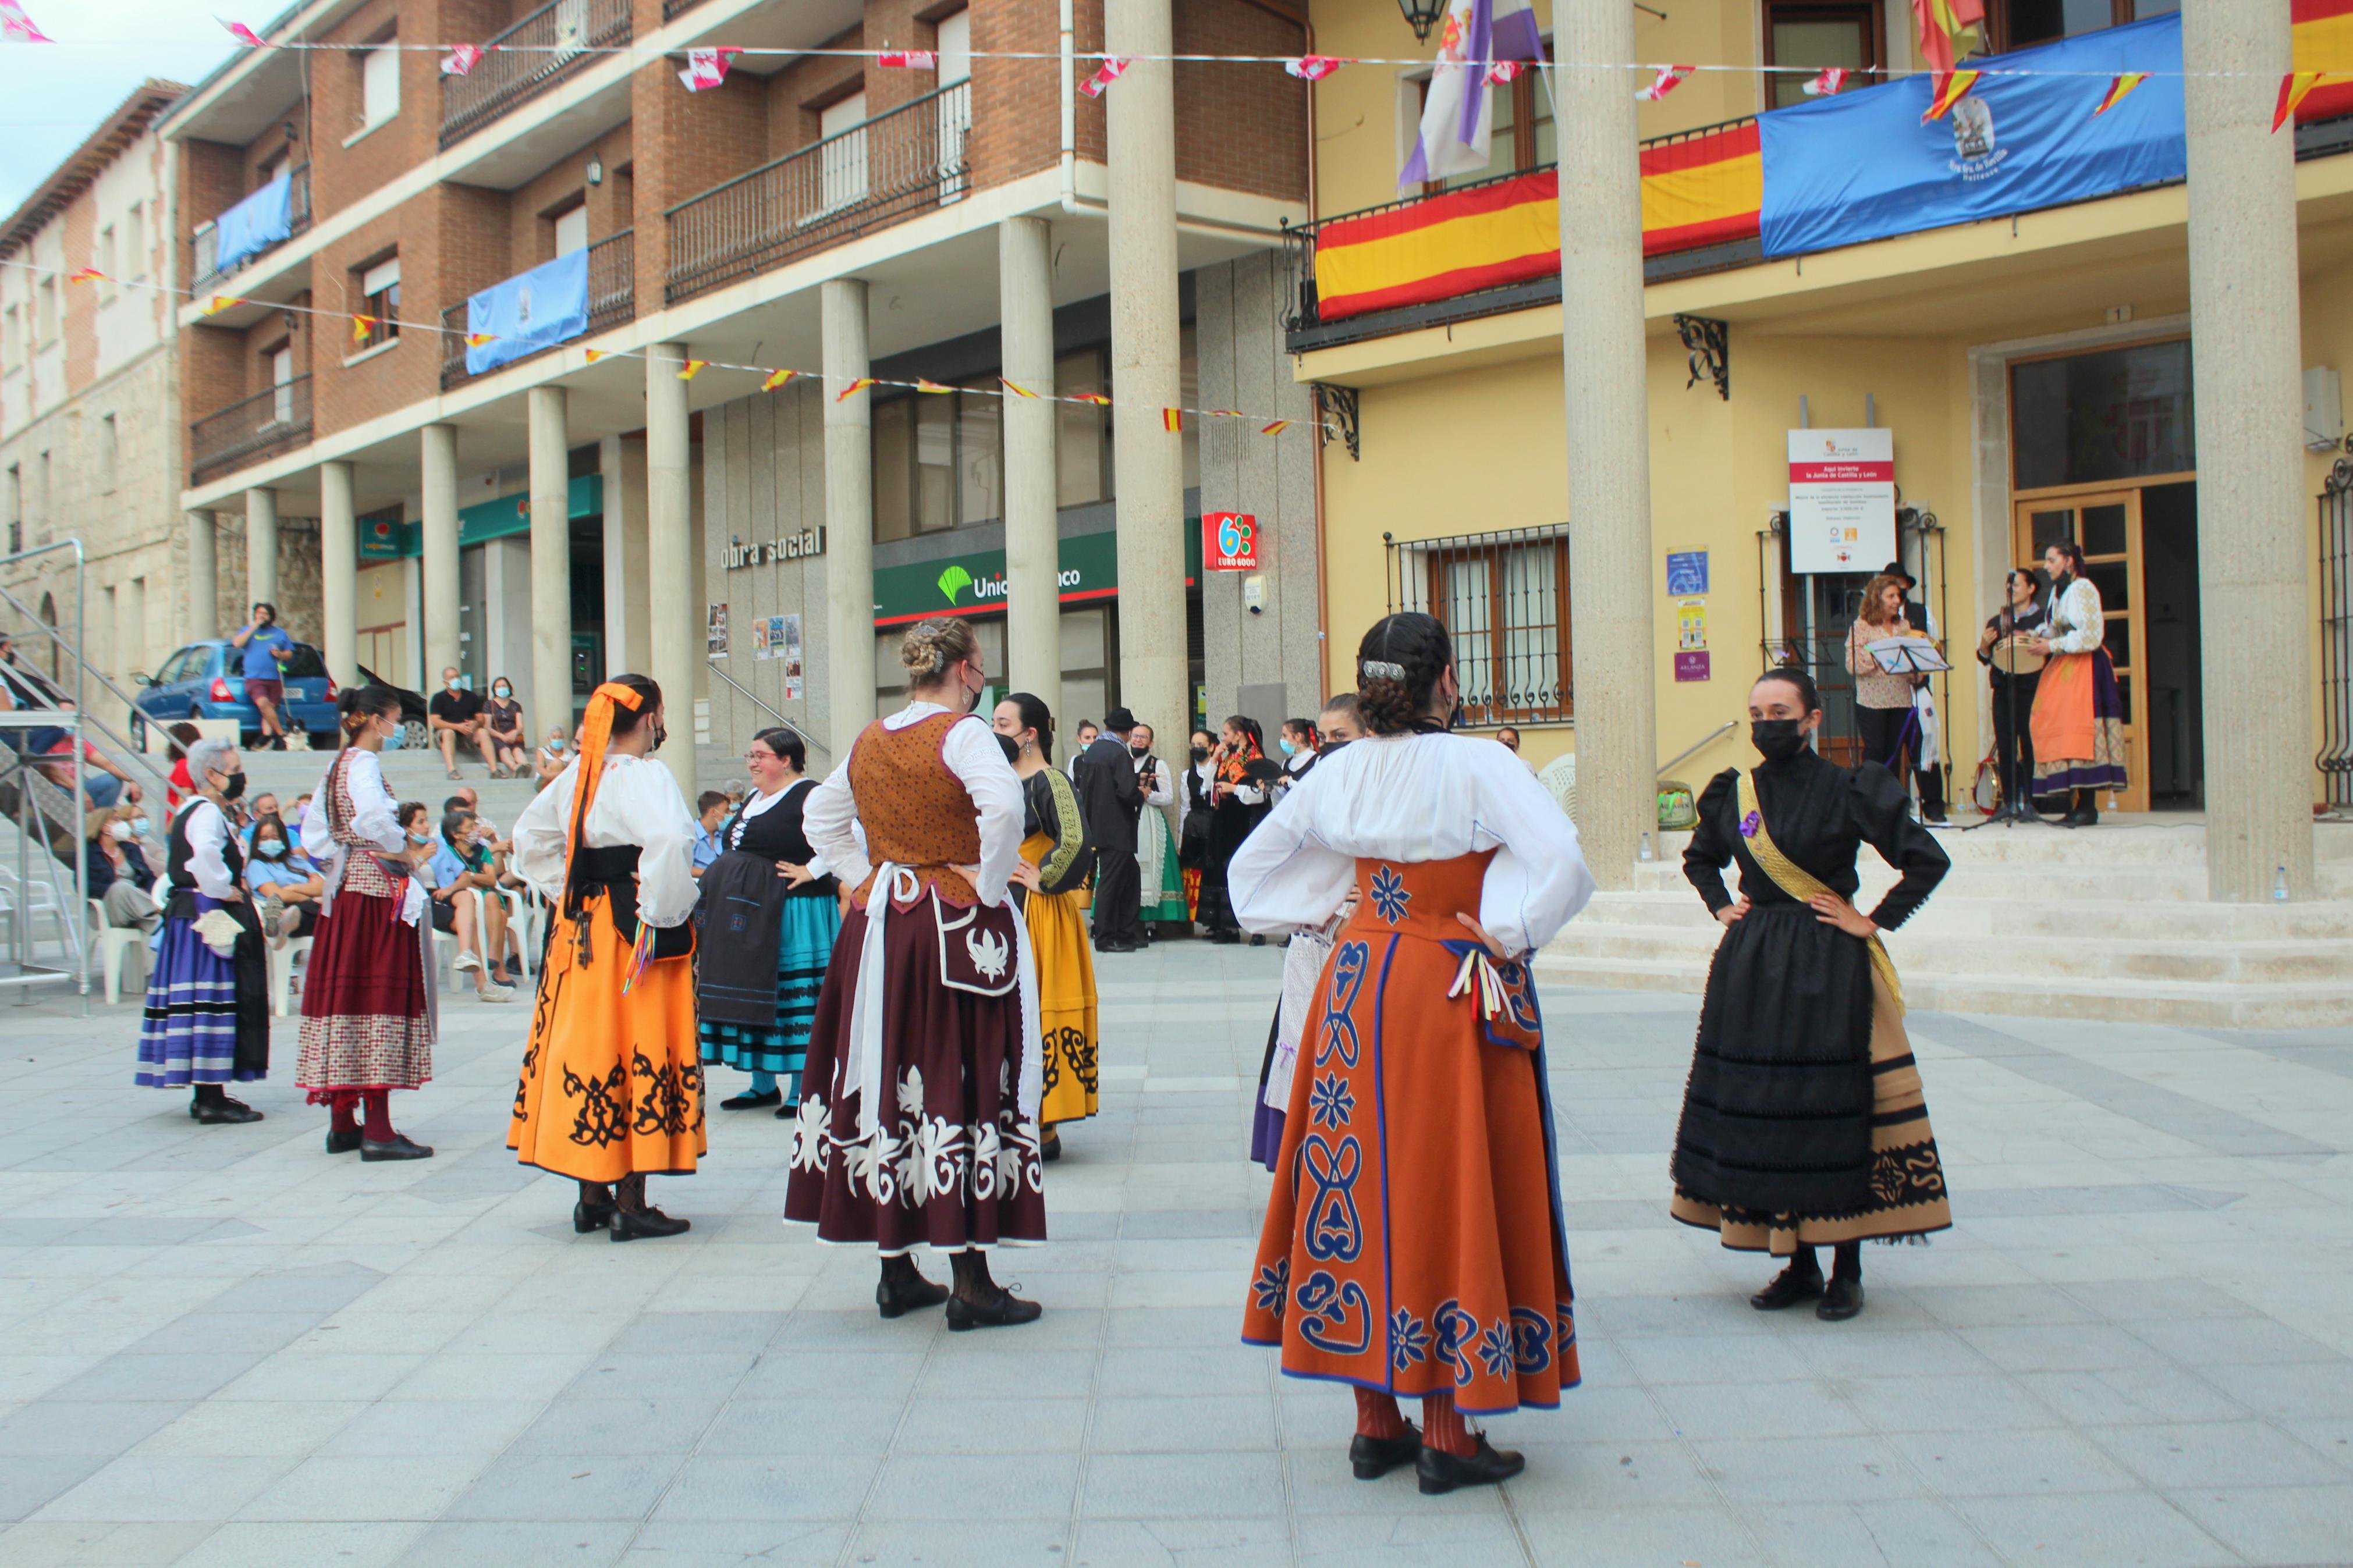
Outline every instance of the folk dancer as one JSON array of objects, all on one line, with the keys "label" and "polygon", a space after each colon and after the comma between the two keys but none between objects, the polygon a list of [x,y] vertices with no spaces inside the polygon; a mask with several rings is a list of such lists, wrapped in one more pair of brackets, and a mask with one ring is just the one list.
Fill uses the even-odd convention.
[{"label": "folk dancer", "polygon": [[344,689],[338,704],[344,745],[321,779],[303,826],[303,846],[323,880],[319,920],[305,974],[297,1083],[332,1115],[324,1148],[332,1154],[358,1151],[364,1162],[423,1159],[435,1152],[394,1131],[387,1113],[390,1091],[417,1089],[432,1077],[436,1022],[427,894],[404,854],[409,846],[380,764],[381,749],[403,722],[397,691],[373,684]]},{"label": "folk dancer", "polygon": [[[860,733],[845,763],[817,788],[803,816],[809,841],[853,891],[814,1021],[788,1182],[786,1219],[816,1226],[820,1240],[875,1246],[882,1262],[875,1300],[884,1319],[945,1301],[950,1330],[1031,1322],[1041,1310],[992,1281],[987,1249],[1046,1239],[1039,1120],[1043,1082],[1037,978],[1026,926],[1006,900],[1023,837],[1024,793],[994,733],[970,715],[987,678],[977,639],[965,620],[936,617],[913,626],[900,648],[910,683],[908,705]],[[912,1254],[923,1248],[952,1256],[955,1293],[922,1277]]]},{"label": "folk dancer", "polygon": [[705,1066],[723,1065],[751,1074],[750,1088],[720,1102],[720,1110],[737,1110],[774,1107],[779,1120],[797,1117],[811,1021],[840,924],[838,881],[806,837],[803,816],[816,783],[806,775],[806,744],[796,731],[778,726],[756,733],[744,753],[754,789],[735,816],[719,828],[721,852],[702,874],[697,996],[700,1051]]},{"label": "folk dancer", "polygon": [[[1349,1455],[1357,1478],[1370,1479],[1410,1461],[1425,1495],[1507,1479],[1525,1461],[1468,1429],[1464,1416],[1553,1406],[1579,1376],[1537,996],[1526,962],[1593,893],[1574,826],[1515,758],[1495,742],[1447,732],[1460,689],[1446,630],[1430,616],[1403,612],[1375,624],[1358,650],[1359,709],[1368,736],[1320,763],[1233,856],[1230,887],[1238,917],[1255,931],[1297,931],[1324,921],[1354,884],[1359,896],[1311,1007],[1313,1049],[1297,1072],[1243,1323],[1246,1342],[1280,1346],[1285,1373],[1354,1384],[1359,1424]],[[1425,1426],[1419,1436],[1398,1410],[1398,1395],[1422,1398]]]},{"label": "folk dancer", "polygon": [[691,914],[697,896],[690,861],[695,825],[673,777],[649,755],[665,741],[661,689],[643,675],[622,675],[599,685],[590,696],[577,760],[531,801],[514,827],[514,872],[555,908],[557,925],[548,943],[507,1142],[521,1162],[576,1181],[575,1233],[607,1228],[613,1242],[677,1235],[691,1227],[645,1201],[647,1175],[691,1173],[708,1143],[694,1026]]},{"label": "folk dancer", "polygon": [[1098,993],[1083,912],[1087,872],[1098,858],[1090,848],[1077,794],[1052,763],[1053,720],[1042,699],[1020,691],[997,705],[992,728],[1013,747],[1012,765],[1024,788],[1024,838],[1013,877],[1036,962],[1040,1026],[1042,1160],[1051,1163],[1060,1157],[1060,1123],[1092,1118],[1099,1108]]},{"label": "folk dancer", "polygon": [[[1860,1242],[1917,1236],[1950,1226],[1947,1187],[1904,1024],[1901,988],[1879,935],[1916,910],[1950,867],[1946,854],[1910,813],[1904,785],[1884,767],[1840,768],[1811,749],[1822,711],[1811,678],[1792,668],[1767,672],[1750,690],[1751,741],[1765,759],[1755,770],[1725,769],[1703,792],[1683,871],[1725,930],[1710,968],[1673,1160],[1672,1217],[1717,1233],[1725,1248],[1768,1252],[1790,1263],[1750,1304],[1767,1311],[1818,1299],[1817,1317],[1841,1321],[1863,1308]],[[1853,907],[1858,850],[1866,842],[1902,875],[1868,917]],[[1834,1272],[1826,1288],[1814,1247],[1834,1247]],[[1720,869],[1738,862],[1741,897],[1726,892]]]},{"label": "folk dancer", "polygon": [[269,1015],[264,942],[250,902],[240,889],[245,858],[226,812],[242,795],[247,780],[232,742],[207,738],[189,744],[187,760],[193,791],[172,818],[167,843],[164,925],[146,995],[134,1081],[143,1087],[192,1089],[189,1115],[204,1125],[260,1121],[264,1114],[226,1093],[226,1085],[266,1079],[269,1050]]}]

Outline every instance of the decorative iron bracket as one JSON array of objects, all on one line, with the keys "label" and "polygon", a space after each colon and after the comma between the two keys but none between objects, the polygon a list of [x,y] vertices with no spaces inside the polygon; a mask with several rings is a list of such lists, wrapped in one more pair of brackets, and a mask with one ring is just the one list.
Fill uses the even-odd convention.
[{"label": "decorative iron bracket", "polygon": [[1328,445],[1335,423],[1353,462],[1360,460],[1359,395],[1357,389],[1327,384],[1313,384],[1319,413],[1320,443]]},{"label": "decorative iron bracket", "polygon": [[[2324,480],[2324,493],[2330,495],[2342,494],[2353,489],[2353,456],[2340,455],[2333,460],[2330,471]],[[2344,454],[2353,454],[2353,436],[2348,436],[2341,444]]]},{"label": "decorative iron bracket", "polygon": [[1687,352],[1689,371],[1686,387],[1697,384],[1704,376],[1713,381],[1721,399],[1729,400],[1729,323],[1722,320],[1679,313],[1673,317],[1673,323]]}]

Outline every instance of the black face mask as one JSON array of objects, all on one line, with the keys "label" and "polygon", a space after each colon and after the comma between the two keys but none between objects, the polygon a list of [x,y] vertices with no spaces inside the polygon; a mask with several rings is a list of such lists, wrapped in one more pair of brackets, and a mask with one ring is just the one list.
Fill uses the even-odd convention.
[{"label": "black face mask", "polygon": [[234,801],[241,796],[246,786],[247,776],[243,771],[226,773],[224,783],[218,793],[224,800]]},{"label": "black face mask", "polygon": [[1189,754],[1192,762],[1198,763],[1207,762],[1210,754],[1210,748],[1195,744],[1190,749]]},{"label": "black face mask", "polygon": [[657,721],[653,725],[651,742],[649,748],[649,753],[659,750],[666,740],[667,731],[664,726]]},{"label": "black face mask", "polygon": [[1128,749],[1134,758],[1140,760],[1149,755],[1149,747],[1142,745],[1130,745]]},{"label": "black face mask", "polygon": [[1317,754],[1318,761],[1327,759],[1352,743],[1346,741],[1325,742]]},{"label": "black face mask", "polygon": [[1805,748],[1806,738],[1800,728],[1801,721],[1786,719],[1751,721],[1751,742],[1768,762],[1786,762]]}]

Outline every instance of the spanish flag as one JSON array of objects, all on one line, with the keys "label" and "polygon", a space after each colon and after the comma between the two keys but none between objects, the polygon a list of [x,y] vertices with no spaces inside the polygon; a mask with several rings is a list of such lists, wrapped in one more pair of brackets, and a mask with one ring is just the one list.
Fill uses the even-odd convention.
[{"label": "spanish flag", "polygon": [[1982,73],[1976,70],[1956,70],[1934,74],[1931,103],[1922,118],[1924,124],[1941,119],[1968,94]]},{"label": "spanish flag", "polygon": [[216,295],[211,297],[201,313],[207,317],[216,315],[235,306],[244,302],[241,299]]},{"label": "spanish flag", "polygon": [[1026,399],[1037,399],[1039,395],[1000,374],[997,379],[1005,389],[1011,394]]},{"label": "spanish flag", "polygon": [[497,341],[495,334],[482,333],[468,333],[464,341],[469,348],[485,345]]},{"label": "spanish flag", "polygon": [[921,393],[937,395],[948,395],[953,393],[955,389],[926,377],[918,377],[915,383],[915,390]]},{"label": "spanish flag", "polygon": [[77,270],[69,277],[69,284],[79,284],[106,279],[106,275],[93,268],[86,267]]},{"label": "spanish flag", "polygon": [[1097,393],[1080,393],[1072,395],[1071,400],[1101,406],[1112,406],[1113,401],[1110,396]]},{"label": "spanish flag", "polygon": [[1182,432],[1184,420],[1184,410],[1174,407],[1166,407],[1163,409],[1165,428],[1171,433]]},{"label": "spanish flag", "polygon": [[2123,73],[2114,78],[2107,90],[2094,112],[2095,118],[2115,107],[2147,79],[2148,73]]},{"label": "spanish flag", "polygon": [[761,391],[774,391],[781,388],[796,378],[801,373],[788,369],[776,370],[768,374],[761,384]]},{"label": "spanish flag", "polygon": [[[2282,100],[2284,111],[2301,123],[2353,113],[2353,0],[2290,0],[2293,74],[2283,83]],[[2313,79],[2298,88],[2298,79],[2308,75]]]},{"label": "spanish flag", "polygon": [[1278,435],[1293,422],[1288,419],[1277,419],[1262,426],[1261,433],[1267,436]]},{"label": "spanish flag", "polygon": [[607,357],[608,351],[603,351],[593,349],[586,349],[585,353],[586,363],[592,364],[598,362],[602,357]]},{"label": "spanish flag", "polygon": [[364,342],[373,328],[379,324],[379,319],[369,315],[356,314],[353,318],[352,340],[355,342]]},{"label": "spanish flag", "polygon": [[878,384],[877,380],[871,377],[861,377],[854,380],[835,396],[837,403],[846,402],[850,396]]},{"label": "spanish flag", "polygon": [[677,378],[682,381],[691,381],[710,363],[706,360],[690,359],[683,362],[682,367],[677,374]]}]

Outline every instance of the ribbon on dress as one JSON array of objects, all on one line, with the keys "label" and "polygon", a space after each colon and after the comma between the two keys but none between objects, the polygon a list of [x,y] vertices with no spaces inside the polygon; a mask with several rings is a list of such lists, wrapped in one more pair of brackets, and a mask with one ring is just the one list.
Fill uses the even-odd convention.
[{"label": "ribbon on dress", "polygon": [[[1764,821],[1752,773],[1743,773],[1737,776],[1737,802],[1741,814],[1741,829],[1752,857],[1779,888],[1802,904],[1810,904],[1814,896],[1835,890],[1788,858],[1774,842]],[[1899,1017],[1905,1011],[1904,996],[1896,971],[1879,934],[1875,931],[1866,940],[1872,964],[1886,988]]]}]

